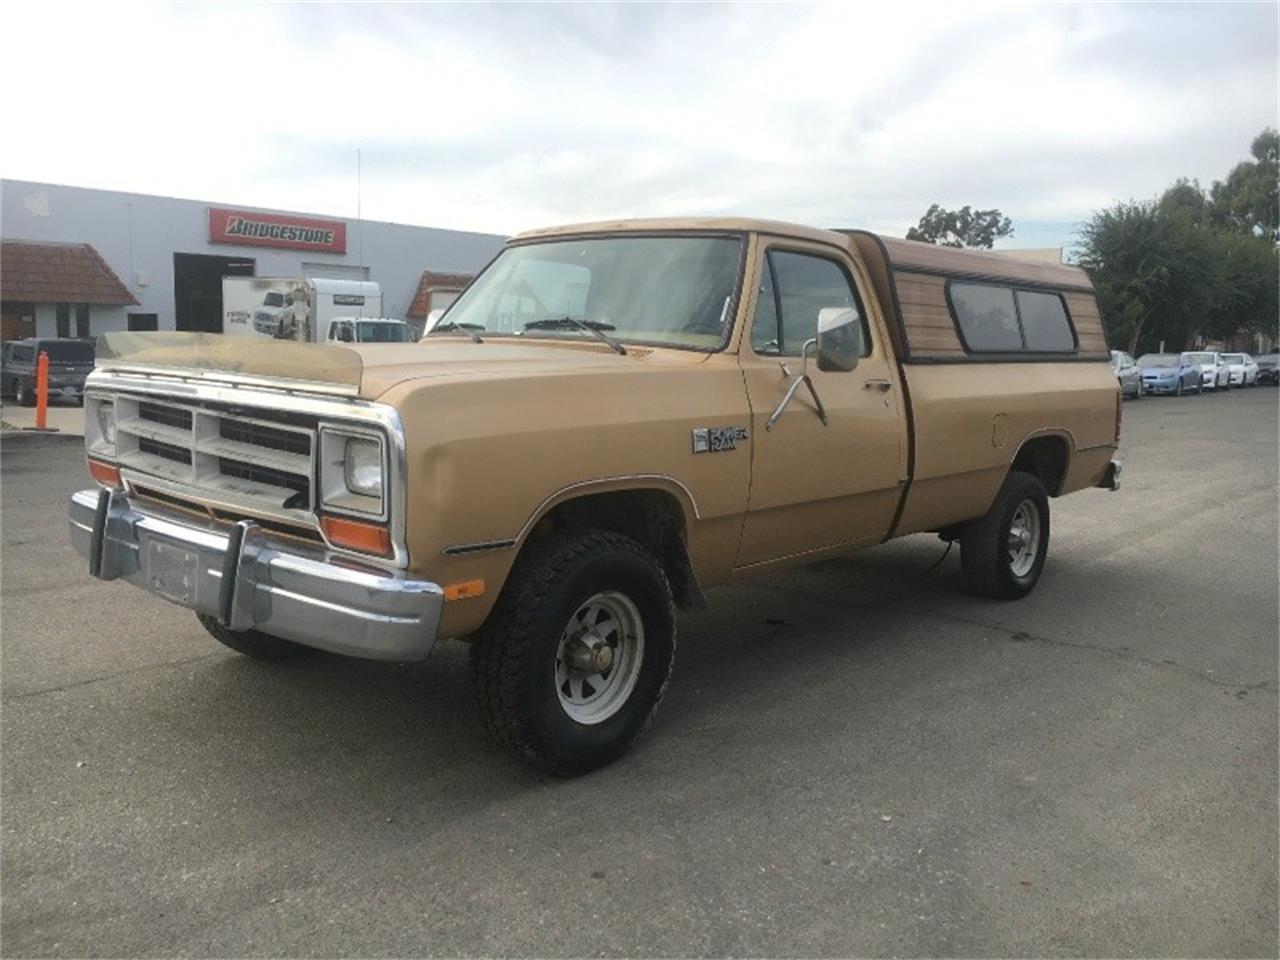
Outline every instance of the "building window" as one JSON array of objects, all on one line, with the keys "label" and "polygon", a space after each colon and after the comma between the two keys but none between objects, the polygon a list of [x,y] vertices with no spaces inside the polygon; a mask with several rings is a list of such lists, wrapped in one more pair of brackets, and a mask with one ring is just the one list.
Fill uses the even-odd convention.
[{"label": "building window", "polygon": [[90,335],[90,306],[87,304],[78,304],[75,309],[76,329],[76,337],[82,339],[87,339]]},{"label": "building window", "polygon": [[129,331],[154,331],[158,330],[158,315],[153,313],[130,313],[127,318]]},{"label": "building window", "polygon": [[56,336],[59,338],[70,338],[70,305],[66,303],[58,303],[55,307],[56,329]]}]

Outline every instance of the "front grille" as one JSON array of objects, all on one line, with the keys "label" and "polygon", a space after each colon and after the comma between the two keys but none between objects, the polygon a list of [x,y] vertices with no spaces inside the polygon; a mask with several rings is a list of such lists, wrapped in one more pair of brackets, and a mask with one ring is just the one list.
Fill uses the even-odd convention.
[{"label": "front grille", "polygon": [[117,458],[129,473],[181,485],[181,493],[223,506],[302,520],[315,509],[313,482],[317,432],[314,420],[277,423],[257,418],[244,410],[132,397],[123,394],[116,397]]},{"label": "front grille", "polygon": [[264,484],[295,490],[295,496],[285,501],[284,506],[292,508],[304,508],[308,505],[309,483],[307,479],[276,469],[236,461],[225,458],[219,458],[219,469],[225,475]]},{"label": "front grille", "polygon": [[163,406],[155,403],[141,402],[138,406],[138,414],[140,418],[154,422],[176,427],[180,429],[189,430],[192,425],[193,416],[192,411],[180,408]]},{"label": "front grille", "polygon": [[148,439],[141,436],[138,441],[138,448],[140,452],[165,458],[177,462],[187,464],[191,464],[191,451],[168,443]]},{"label": "front grille", "polygon": [[308,435],[255,423],[222,418],[219,424],[220,436],[226,439],[309,456],[311,439]]}]

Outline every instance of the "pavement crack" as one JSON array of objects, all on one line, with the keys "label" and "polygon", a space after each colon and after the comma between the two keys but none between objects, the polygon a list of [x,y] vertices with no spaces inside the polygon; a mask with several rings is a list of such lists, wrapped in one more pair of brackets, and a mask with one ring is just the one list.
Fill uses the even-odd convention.
[{"label": "pavement crack", "polygon": [[1129,663],[1140,664],[1158,669],[1167,668],[1218,687],[1235,691],[1237,697],[1242,699],[1251,691],[1273,689],[1268,681],[1248,682],[1220,678],[1211,673],[1190,667],[1171,659],[1145,657],[1126,650],[1119,650],[1095,644],[1066,640],[968,617],[926,606],[907,609],[873,604],[857,604],[815,595],[791,588],[761,584],[761,589],[771,590],[838,607],[920,617],[931,617],[995,631],[1018,643],[1032,642],[1048,646],[1078,650],[1103,655]]},{"label": "pavement crack", "polygon": [[4,699],[8,701],[19,701],[61,692],[105,681],[187,665],[223,655],[219,650],[178,660],[88,678],[60,685],[15,693],[4,693]]}]

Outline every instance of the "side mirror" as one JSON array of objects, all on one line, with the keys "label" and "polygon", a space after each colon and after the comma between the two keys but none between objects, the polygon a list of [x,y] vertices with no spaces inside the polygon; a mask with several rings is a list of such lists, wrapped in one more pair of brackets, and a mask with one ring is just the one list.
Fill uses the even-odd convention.
[{"label": "side mirror", "polygon": [[852,308],[824,308],[819,311],[817,329],[817,361],[819,370],[829,372],[851,372],[856,368],[865,348],[862,326],[858,312]]}]

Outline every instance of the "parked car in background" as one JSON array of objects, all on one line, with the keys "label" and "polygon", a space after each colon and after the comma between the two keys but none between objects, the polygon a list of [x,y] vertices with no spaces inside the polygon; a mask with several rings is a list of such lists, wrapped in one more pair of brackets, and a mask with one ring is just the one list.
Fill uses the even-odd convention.
[{"label": "parked car in background", "polygon": [[0,352],[0,395],[14,397],[20,405],[30,407],[36,404],[36,367],[39,354],[45,352],[49,360],[48,380],[49,400],[66,399],[82,402],[86,377],[94,368],[94,346],[90,340],[47,338],[30,338],[23,340],[6,342]]},{"label": "parked car in background", "polygon": [[387,318],[368,318],[341,317],[330,320],[326,340],[330,342],[352,342],[359,343],[382,342],[410,342],[417,339],[415,329],[402,320]]},{"label": "parked car in background", "polygon": [[1141,372],[1144,392],[1150,394],[1169,394],[1180,396],[1187,392],[1201,393],[1204,387],[1201,367],[1186,354],[1167,354],[1146,354],[1138,359],[1137,365]]},{"label": "parked car in background", "polygon": [[1202,386],[1208,389],[1229,388],[1230,384],[1228,370],[1219,353],[1211,351],[1193,351],[1182,354],[1200,367],[1202,378]]},{"label": "parked car in background", "polygon": [[1280,385],[1280,353],[1274,352],[1255,358],[1258,369],[1257,383],[1262,384]]},{"label": "parked car in background", "polygon": [[1227,365],[1229,374],[1229,381],[1232,386],[1256,386],[1258,367],[1252,357],[1244,353],[1224,353],[1222,355],[1223,362]]},{"label": "parked car in background", "polygon": [[273,337],[280,326],[281,320],[287,310],[293,307],[293,295],[280,291],[273,290],[267,292],[262,303],[254,312],[253,323],[255,331],[260,334]]},{"label": "parked car in background", "polygon": [[1116,375],[1122,395],[1136,399],[1141,398],[1143,394],[1143,381],[1142,372],[1131,355],[1123,351],[1111,350],[1111,362],[1113,371]]}]

